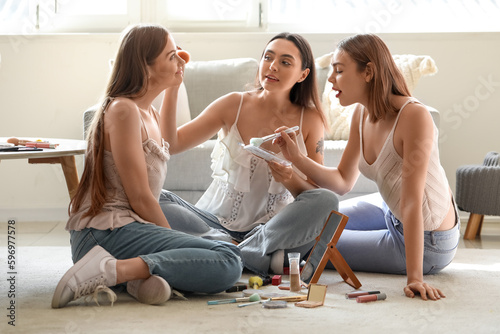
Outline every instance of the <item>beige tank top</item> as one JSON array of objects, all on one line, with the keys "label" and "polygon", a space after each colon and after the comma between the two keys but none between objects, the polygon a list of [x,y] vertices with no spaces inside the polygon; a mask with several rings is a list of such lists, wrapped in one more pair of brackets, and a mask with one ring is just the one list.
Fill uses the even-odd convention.
[{"label": "beige tank top", "polygon": [[[121,227],[135,221],[143,223],[154,223],[146,221],[133,211],[131,207],[124,189],[113,158],[112,152],[105,150],[103,158],[105,181],[107,192],[107,200],[102,209],[101,213],[93,217],[83,217],[90,207],[91,202],[89,193],[85,198],[78,212],[71,214],[66,226],[66,230],[81,230],[85,228],[93,228],[101,230],[112,229]],[[168,148],[169,144],[162,139],[161,146],[153,139],[149,138],[149,135],[141,117],[147,138],[143,143],[144,157],[146,162],[149,186],[154,196],[158,199],[167,173],[167,162],[170,157]],[[155,115],[158,122],[158,116],[155,111]]]},{"label": "beige tank top", "polygon": [[[405,106],[411,103],[421,103],[417,100],[411,97],[401,108],[398,113],[395,123],[385,142],[379,155],[373,164],[368,164],[364,158],[362,126],[364,117],[364,108],[362,109],[359,128],[360,136],[360,145],[361,155],[359,163],[359,169],[362,174],[376,183],[382,197],[396,218],[402,222],[402,218],[400,204],[402,180],[402,168],[403,160],[397,152],[394,146],[394,132],[398,123],[399,118]],[[432,150],[428,167],[422,209],[425,230],[430,231],[437,229],[442,223],[451,205],[449,187],[445,172],[440,163],[438,145],[439,136],[437,127],[434,124],[434,137]]]}]

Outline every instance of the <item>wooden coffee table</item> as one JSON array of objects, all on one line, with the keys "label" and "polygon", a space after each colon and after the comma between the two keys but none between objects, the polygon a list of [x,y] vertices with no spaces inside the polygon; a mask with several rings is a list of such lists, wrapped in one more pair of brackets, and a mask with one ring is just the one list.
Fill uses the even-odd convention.
[{"label": "wooden coffee table", "polygon": [[[14,152],[0,152],[0,160],[26,159],[27,159],[29,164],[60,164],[62,168],[65,178],[70,198],[74,196],[79,183],[79,179],[75,159],[75,155],[80,155],[85,153],[86,149],[86,141],[82,140],[63,139],[55,138],[40,138],[45,141],[55,144],[60,144],[54,149],[44,149],[40,151]],[[39,138],[29,137],[18,137],[24,139],[30,139],[35,141]],[[0,137],[0,142],[6,142],[9,137]]]}]

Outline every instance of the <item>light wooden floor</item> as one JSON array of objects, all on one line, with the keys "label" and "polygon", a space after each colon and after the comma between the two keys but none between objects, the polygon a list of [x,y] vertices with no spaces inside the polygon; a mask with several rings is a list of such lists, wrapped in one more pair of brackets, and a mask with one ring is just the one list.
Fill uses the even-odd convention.
[{"label": "light wooden floor", "polygon": [[[16,230],[16,246],[69,246],[69,233],[64,229],[66,222],[16,222],[15,226]],[[473,240],[465,240],[461,238],[459,245],[460,248],[500,249],[500,223],[496,222],[489,222],[485,221],[483,225],[481,236]],[[7,223],[0,223],[0,246],[5,246],[7,242]],[[461,229],[462,237],[465,230],[467,220],[463,219]]]}]

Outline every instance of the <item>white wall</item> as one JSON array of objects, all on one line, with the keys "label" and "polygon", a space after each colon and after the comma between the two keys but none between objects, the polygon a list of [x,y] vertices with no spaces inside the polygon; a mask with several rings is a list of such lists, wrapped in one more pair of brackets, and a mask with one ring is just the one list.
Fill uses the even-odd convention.
[{"label": "white wall", "polygon": [[[108,60],[115,55],[119,34],[83,34],[76,35],[0,36],[0,137],[25,136],[82,139],[82,114],[85,109],[98,101],[106,83],[108,72]],[[500,33],[472,33],[468,34],[393,34],[381,35],[393,54],[407,54],[430,55],[436,61],[439,71],[435,76],[422,78],[414,93],[415,97],[441,111],[441,159],[453,189],[455,189],[455,172],[457,167],[464,164],[480,164],[485,154],[492,150],[500,151]],[[10,218],[27,221],[65,219],[69,199],[60,167],[48,165],[28,165],[26,161],[9,160],[0,162],[0,222]],[[237,34],[226,33],[192,34],[174,34],[177,43],[192,53],[192,60],[207,60],[240,57],[250,57],[259,58],[265,44],[274,34],[263,33]],[[325,34],[304,34],[311,44],[316,57],[334,50],[335,44],[345,35]],[[77,162],[80,173],[82,168],[82,158],[78,157]]]}]

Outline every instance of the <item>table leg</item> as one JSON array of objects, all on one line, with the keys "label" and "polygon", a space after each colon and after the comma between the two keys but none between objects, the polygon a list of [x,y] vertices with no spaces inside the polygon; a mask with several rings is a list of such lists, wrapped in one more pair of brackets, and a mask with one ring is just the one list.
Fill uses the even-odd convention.
[{"label": "table leg", "polygon": [[45,158],[32,158],[27,160],[31,164],[61,164],[62,169],[64,174],[70,198],[71,199],[75,195],[79,182],[75,158],[74,156],[61,156],[63,157]]}]

